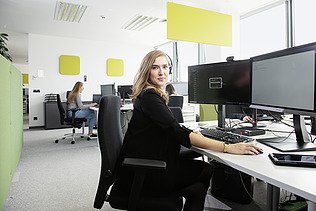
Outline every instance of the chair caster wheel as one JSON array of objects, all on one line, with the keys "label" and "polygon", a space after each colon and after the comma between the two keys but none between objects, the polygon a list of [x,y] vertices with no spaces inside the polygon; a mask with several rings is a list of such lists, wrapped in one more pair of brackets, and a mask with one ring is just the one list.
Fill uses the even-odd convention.
[{"label": "chair caster wheel", "polygon": [[74,144],[75,142],[76,141],[71,141],[71,144]]},{"label": "chair caster wheel", "polygon": [[56,141],[55,139],[55,143],[58,143],[59,142],[58,138]]},{"label": "chair caster wheel", "polygon": [[90,141],[92,139],[89,137],[87,137],[87,140]]}]

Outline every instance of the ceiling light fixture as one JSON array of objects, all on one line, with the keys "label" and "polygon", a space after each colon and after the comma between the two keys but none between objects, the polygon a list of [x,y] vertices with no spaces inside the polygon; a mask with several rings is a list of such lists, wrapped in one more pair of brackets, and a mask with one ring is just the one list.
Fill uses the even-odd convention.
[{"label": "ceiling light fixture", "polygon": [[86,5],[82,5],[64,2],[58,1],[56,3],[54,16],[54,20],[61,21],[73,22],[77,22],[79,23],[81,21],[82,17],[85,12],[87,8],[87,6]]},{"label": "ceiling light fixture", "polygon": [[139,31],[144,28],[156,21],[159,19],[155,17],[153,17],[140,15],[136,15],[126,23],[124,24],[122,28],[128,30],[135,30]]}]

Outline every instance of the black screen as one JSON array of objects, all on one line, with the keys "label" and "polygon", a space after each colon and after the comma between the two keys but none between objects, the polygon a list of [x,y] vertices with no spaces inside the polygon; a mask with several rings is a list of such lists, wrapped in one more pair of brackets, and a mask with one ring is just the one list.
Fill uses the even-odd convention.
[{"label": "black screen", "polygon": [[93,94],[92,102],[97,103],[99,104],[102,96],[101,94]]},{"label": "black screen", "polygon": [[216,63],[191,66],[188,67],[188,75],[189,81],[188,86],[189,98],[189,102],[194,103],[208,104],[239,105],[250,105],[250,60],[240,60],[238,61]]},{"label": "black screen", "polygon": [[119,93],[121,98],[123,99],[127,99],[131,98],[128,96],[132,94],[132,85],[119,85],[118,88],[118,93]]}]

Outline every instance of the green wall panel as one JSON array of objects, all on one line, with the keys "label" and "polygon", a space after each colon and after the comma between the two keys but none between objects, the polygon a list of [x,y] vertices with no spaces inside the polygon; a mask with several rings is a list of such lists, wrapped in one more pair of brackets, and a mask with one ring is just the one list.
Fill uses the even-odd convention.
[{"label": "green wall panel", "polygon": [[23,140],[23,129],[22,84],[22,75],[9,61],[5,59],[0,55],[0,114],[1,118],[0,127],[0,211],[3,208],[11,183],[12,178],[14,174],[18,163],[20,158]]},{"label": "green wall panel", "polygon": [[200,121],[206,121],[217,120],[217,113],[213,104],[200,104]]},{"label": "green wall panel", "polygon": [[11,122],[10,126],[11,134],[11,152],[13,156],[11,157],[11,163],[12,171],[15,172],[16,167],[19,161],[19,156],[14,156],[15,155],[19,155],[21,151],[22,147],[23,131],[23,90],[21,73],[17,68],[12,65],[11,65],[10,69],[11,73],[10,83],[11,97],[10,99],[11,103]]}]

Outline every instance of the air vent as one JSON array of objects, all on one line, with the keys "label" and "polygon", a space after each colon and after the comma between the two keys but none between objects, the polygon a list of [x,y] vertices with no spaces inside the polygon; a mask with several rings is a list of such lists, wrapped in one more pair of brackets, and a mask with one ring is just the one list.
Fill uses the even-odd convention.
[{"label": "air vent", "polygon": [[122,28],[128,30],[135,30],[139,31],[151,24],[158,20],[158,18],[157,17],[153,17],[141,15],[135,15],[135,16],[124,24]]},{"label": "air vent", "polygon": [[58,1],[56,3],[54,16],[54,20],[61,21],[71,22],[75,22],[79,23],[81,20],[87,8],[87,6],[86,5],[82,5],[64,2]]}]

